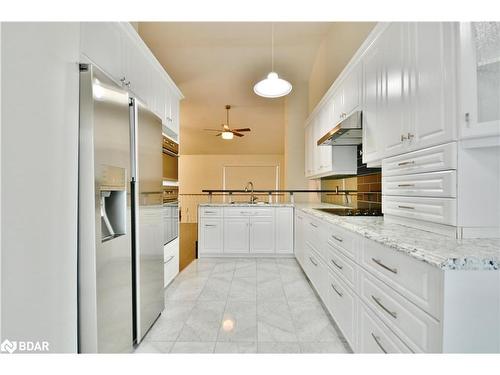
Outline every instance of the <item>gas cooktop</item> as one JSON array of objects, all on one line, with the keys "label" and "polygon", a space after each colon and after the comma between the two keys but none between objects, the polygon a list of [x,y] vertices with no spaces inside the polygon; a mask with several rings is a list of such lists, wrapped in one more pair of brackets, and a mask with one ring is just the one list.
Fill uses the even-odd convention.
[{"label": "gas cooktop", "polygon": [[349,208],[318,208],[318,210],[324,212],[340,216],[366,216],[364,217],[371,216],[383,216],[381,209],[369,209]]}]

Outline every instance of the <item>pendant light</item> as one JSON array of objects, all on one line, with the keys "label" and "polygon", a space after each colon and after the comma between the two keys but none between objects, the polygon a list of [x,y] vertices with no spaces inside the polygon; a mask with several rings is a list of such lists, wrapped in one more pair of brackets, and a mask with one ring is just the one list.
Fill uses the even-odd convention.
[{"label": "pendant light", "polygon": [[254,92],[258,95],[262,97],[269,98],[276,98],[281,97],[287,95],[292,91],[292,87],[291,83],[283,79],[279,78],[278,74],[274,70],[274,25],[272,22],[271,43],[271,58],[272,62],[271,71],[266,78],[262,80],[255,84],[254,88]]}]

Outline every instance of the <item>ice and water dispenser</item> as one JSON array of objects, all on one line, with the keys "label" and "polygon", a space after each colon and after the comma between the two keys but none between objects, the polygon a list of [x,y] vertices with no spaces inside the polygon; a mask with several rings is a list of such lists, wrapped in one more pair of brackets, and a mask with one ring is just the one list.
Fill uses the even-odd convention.
[{"label": "ice and water dispenser", "polygon": [[101,228],[101,241],[105,242],[120,236],[126,234],[127,220],[127,188],[126,169],[112,166],[103,165],[101,168],[101,179],[99,188],[100,200]]}]

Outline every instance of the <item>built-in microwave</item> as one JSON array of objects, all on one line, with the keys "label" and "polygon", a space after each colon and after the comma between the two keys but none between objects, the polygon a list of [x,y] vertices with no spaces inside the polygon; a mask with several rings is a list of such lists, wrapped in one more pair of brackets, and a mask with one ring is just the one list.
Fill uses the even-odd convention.
[{"label": "built-in microwave", "polygon": [[178,182],[178,144],[172,140],[164,136],[163,139],[163,179],[167,181]]}]

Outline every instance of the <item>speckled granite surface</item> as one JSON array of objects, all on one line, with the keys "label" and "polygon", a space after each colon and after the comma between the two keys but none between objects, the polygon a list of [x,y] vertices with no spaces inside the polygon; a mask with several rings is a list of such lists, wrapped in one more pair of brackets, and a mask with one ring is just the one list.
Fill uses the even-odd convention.
[{"label": "speckled granite surface", "polygon": [[290,203],[263,203],[255,204],[243,203],[237,202],[239,203],[207,203],[199,204],[200,207],[253,207],[251,208],[258,207],[271,207],[275,206],[288,207],[294,207],[294,204]]},{"label": "speckled granite surface", "polygon": [[315,210],[325,205],[311,204],[295,204],[296,208],[361,235],[367,238],[389,247],[444,270],[500,270],[500,239],[471,239],[457,240],[441,235],[392,223],[385,223],[383,217],[341,217]]}]

